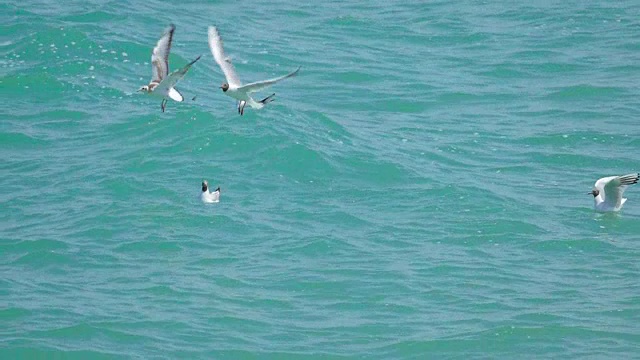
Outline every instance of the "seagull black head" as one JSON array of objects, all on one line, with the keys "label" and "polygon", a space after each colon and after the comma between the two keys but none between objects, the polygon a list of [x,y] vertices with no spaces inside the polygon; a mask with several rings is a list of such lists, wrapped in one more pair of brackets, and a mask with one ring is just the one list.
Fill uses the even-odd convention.
[{"label": "seagull black head", "polygon": [[589,193],[595,197],[597,197],[599,195],[599,191],[598,189],[594,189]]},{"label": "seagull black head", "polygon": [[205,192],[208,190],[208,184],[206,180],[205,179],[202,183],[202,191]]},{"label": "seagull black head", "polygon": [[220,88],[224,91],[222,92],[226,92],[229,88],[229,84],[227,83],[223,83],[221,87]]}]

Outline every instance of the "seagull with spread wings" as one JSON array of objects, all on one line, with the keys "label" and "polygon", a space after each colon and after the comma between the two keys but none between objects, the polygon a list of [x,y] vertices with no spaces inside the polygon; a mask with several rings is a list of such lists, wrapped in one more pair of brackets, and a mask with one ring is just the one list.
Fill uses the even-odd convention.
[{"label": "seagull with spread wings", "polygon": [[152,55],[152,66],[153,76],[149,85],[142,86],[138,91],[157,96],[162,98],[161,108],[164,113],[168,97],[177,102],[184,102],[184,97],[174,86],[182,79],[193,64],[200,59],[200,56],[182,68],[169,74],[169,65],[168,60],[173,38],[175,26],[171,23],[162,36],[153,50]]},{"label": "seagull with spread wings", "polygon": [[240,81],[238,76],[230,59],[226,57],[223,48],[222,40],[215,26],[209,26],[208,33],[209,45],[214,58],[216,62],[222,70],[226,78],[226,82],[219,86],[225,94],[237,100],[238,112],[243,116],[244,108],[247,104],[255,109],[261,109],[266,104],[272,101],[275,93],[259,101],[255,101],[251,96],[252,93],[259,91],[287,78],[295,76],[301,68],[299,67],[294,71],[286,75],[268,80],[255,82],[244,85]]},{"label": "seagull with spread wings", "polygon": [[589,194],[594,195],[594,204],[595,210],[602,212],[615,212],[619,211],[627,200],[628,199],[622,197],[627,186],[638,183],[640,177],[640,173],[633,173],[628,175],[618,176],[611,176],[602,178],[596,181],[594,188]]}]

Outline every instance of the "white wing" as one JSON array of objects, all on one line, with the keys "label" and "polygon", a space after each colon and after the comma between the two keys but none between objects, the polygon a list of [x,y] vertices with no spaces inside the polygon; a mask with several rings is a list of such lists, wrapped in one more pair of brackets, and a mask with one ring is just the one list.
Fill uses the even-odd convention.
[{"label": "white wing", "polygon": [[622,202],[622,196],[628,185],[636,184],[640,176],[639,172],[634,174],[629,174],[627,175],[614,177],[605,184],[604,185],[604,202],[608,205],[615,208],[620,207]]},{"label": "white wing", "polygon": [[241,83],[230,59],[226,57],[224,53],[222,41],[217,30],[214,26],[210,26],[208,30],[208,34],[209,46],[214,58],[216,62],[220,67],[225,75],[227,83],[231,86],[236,87],[241,86]]},{"label": "white wing", "polygon": [[261,90],[270,86],[278,82],[290,77],[296,76],[300,69],[300,66],[296,70],[286,75],[268,80],[250,83],[240,87],[239,90],[243,90],[247,93],[252,93]]},{"label": "white wing", "polygon": [[221,191],[217,190],[212,193],[211,192],[211,197],[210,197],[212,201],[217,202],[219,201],[220,197],[220,192]]},{"label": "white wing", "polygon": [[213,192],[209,192],[208,190],[201,193],[201,200],[206,203],[215,203],[219,202],[220,197],[220,193],[219,188],[217,190]]},{"label": "white wing", "polygon": [[172,43],[173,34],[175,30],[175,26],[171,23],[168,28],[167,28],[158,42],[152,53],[152,64],[153,76],[152,81],[161,82],[168,74],[169,68],[168,59]]},{"label": "white wing", "polygon": [[186,74],[192,65],[199,60],[202,56],[198,56],[197,58],[182,68],[173,72],[166,77],[161,82],[153,91],[158,93],[163,94],[170,91],[170,89],[174,87]]}]

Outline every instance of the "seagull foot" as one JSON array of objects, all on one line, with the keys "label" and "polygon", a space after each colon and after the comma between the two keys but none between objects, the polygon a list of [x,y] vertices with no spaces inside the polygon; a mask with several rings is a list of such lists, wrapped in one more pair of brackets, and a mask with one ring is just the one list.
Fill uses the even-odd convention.
[{"label": "seagull foot", "polygon": [[243,115],[244,109],[246,105],[246,101],[243,100],[238,102],[238,111],[241,116]]}]

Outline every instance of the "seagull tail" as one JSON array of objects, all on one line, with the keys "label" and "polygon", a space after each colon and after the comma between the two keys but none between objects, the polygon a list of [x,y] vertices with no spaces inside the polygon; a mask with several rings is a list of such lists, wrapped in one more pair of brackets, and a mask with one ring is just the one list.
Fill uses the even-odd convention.
[{"label": "seagull tail", "polygon": [[640,178],[640,173],[633,173],[635,174],[631,174],[625,175],[620,177],[620,184],[623,185],[630,185],[638,183],[638,182]]}]

